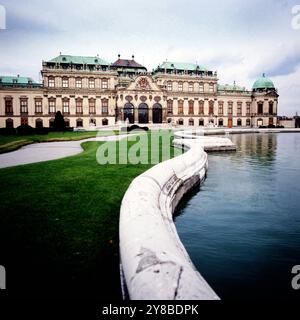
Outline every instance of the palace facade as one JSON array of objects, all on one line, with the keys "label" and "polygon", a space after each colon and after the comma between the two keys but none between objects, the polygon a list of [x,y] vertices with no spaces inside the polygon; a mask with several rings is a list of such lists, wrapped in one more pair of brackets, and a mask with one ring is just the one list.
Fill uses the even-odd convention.
[{"label": "palace facade", "polygon": [[0,76],[0,127],[16,127],[22,124],[28,124],[33,127],[51,127],[53,123],[56,112],[61,111],[68,126],[85,128],[112,125],[124,121],[128,123],[147,124],[168,124],[199,127],[204,126],[235,127],[256,127],[262,125],[277,125],[278,94],[273,82],[264,75],[254,83],[252,90],[236,85],[219,85],[217,73],[197,64],[187,63],[164,62],[151,72],[134,60],[134,56],[129,60],[118,57],[117,61],[111,64],[98,57],[85,57],[61,55],[53,59],[43,62],[41,74],[44,82],[40,85],[30,78],[5,76]]}]

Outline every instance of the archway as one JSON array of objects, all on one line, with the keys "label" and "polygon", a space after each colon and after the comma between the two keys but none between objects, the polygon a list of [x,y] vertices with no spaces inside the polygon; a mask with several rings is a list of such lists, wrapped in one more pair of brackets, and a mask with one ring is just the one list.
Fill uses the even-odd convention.
[{"label": "archway", "polygon": [[123,112],[124,116],[124,121],[128,120],[130,124],[133,124],[134,122],[134,106],[130,103],[126,103],[124,106]]},{"label": "archway", "polygon": [[149,109],[147,104],[145,103],[141,103],[138,108],[138,122],[142,124],[145,124],[149,122]]},{"label": "archway", "polygon": [[153,123],[162,123],[162,108],[161,104],[157,103],[153,105]]}]

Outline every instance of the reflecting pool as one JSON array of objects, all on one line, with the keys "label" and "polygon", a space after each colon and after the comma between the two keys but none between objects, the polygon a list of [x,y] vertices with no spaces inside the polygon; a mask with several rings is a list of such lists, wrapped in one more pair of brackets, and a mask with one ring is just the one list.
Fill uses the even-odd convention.
[{"label": "reflecting pool", "polygon": [[238,149],[236,153],[215,153],[209,154],[209,168],[207,178],[202,186],[184,199],[178,208],[175,222],[180,237],[196,267],[220,297],[222,299],[300,299],[300,290],[296,291],[292,289],[291,282],[293,277],[291,270],[294,265],[300,265],[300,133],[282,133],[280,134],[247,134],[230,136],[233,142],[237,144]]}]

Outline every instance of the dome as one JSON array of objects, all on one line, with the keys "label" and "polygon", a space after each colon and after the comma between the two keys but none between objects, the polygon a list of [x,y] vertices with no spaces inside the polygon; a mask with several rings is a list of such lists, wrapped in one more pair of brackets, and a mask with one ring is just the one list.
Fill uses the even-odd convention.
[{"label": "dome", "polygon": [[263,76],[257,80],[255,82],[253,86],[253,90],[264,89],[275,89],[274,83],[269,78],[265,77],[265,74],[263,74]]}]

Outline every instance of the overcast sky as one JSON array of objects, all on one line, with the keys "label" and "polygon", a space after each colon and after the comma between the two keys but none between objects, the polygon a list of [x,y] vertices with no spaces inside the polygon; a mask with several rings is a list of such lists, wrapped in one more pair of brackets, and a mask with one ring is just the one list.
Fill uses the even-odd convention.
[{"label": "overcast sky", "polygon": [[236,82],[240,85],[250,88],[257,77],[264,73],[273,80],[280,93],[279,114],[294,115],[297,110],[300,114],[300,29],[294,30],[291,25],[293,5],[300,4],[300,0],[253,0],[249,1],[235,0],[128,0],[124,1],[120,0],[75,0],[71,1],[55,0],[42,1],[32,0],[0,0],[0,4],[6,8],[7,16],[7,30],[0,30],[0,75],[25,75],[40,81],[41,60],[48,60],[62,53],[67,54],[93,56],[97,54],[109,62],[114,62],[119,52],[122,58],[130,58],[134,53],[136,61],[144,65],[150,70],[165,60],[187,62],[196,62],[218,72],[221,84]]}]

